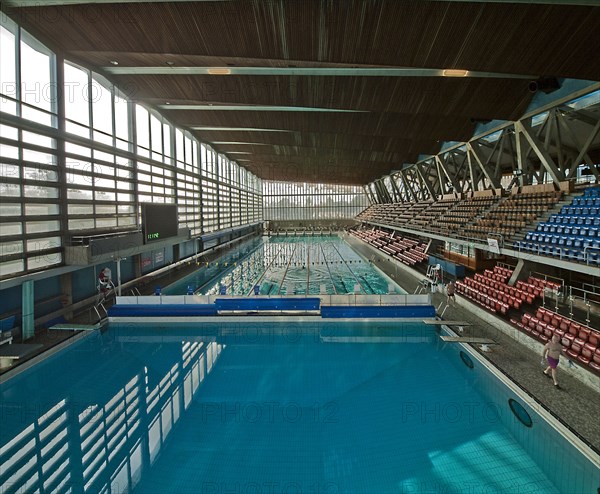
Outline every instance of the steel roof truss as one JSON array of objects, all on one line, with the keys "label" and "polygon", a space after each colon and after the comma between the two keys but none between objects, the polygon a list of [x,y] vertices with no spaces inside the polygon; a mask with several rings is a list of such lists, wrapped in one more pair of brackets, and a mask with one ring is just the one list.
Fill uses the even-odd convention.
[{"label": "steel roof truss", "polygon": [[555,184],[558,185],[560,181],[564,178],[544,145],[536,136],[531,133],[531,128],[527,122],[521,121],[517,121],[515,124],[515,129],[523,135],[539,159],[543,167],[549,174]]}]

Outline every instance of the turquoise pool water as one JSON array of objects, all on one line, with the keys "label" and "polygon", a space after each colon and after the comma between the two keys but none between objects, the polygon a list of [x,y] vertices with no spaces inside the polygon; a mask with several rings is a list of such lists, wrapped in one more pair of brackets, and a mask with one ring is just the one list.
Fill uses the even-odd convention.
[{"label": "turquoise pool water", "polygon": [[354,251],[343,239],[335,235],[289,237],[277,236],[252,240],[223,255],[220,259],[209,262],[200,262],[198,270],[191,275],[163,289],[162,293],[167,295],[184,294],[190,290],[202,294],[217,294],[224,290],[231,295],[248,295],[254,293],[254,287],[258,286],[260,295],[283,295],[302,294],[317,295],[323,292],[330,295],[351,293],[374,294],[386,294],[391,284],[394,293],[407,293],[368,261]]},{"label": "turquoise pool water", "polygon": [[402,323],[266,323],[241,321],[237,323],[155,326],[113,325],[103,333],[95,333],[0,386],[2,425],[0,429],[0,483],[3,492],[228,493],[589,493],[597,489],[597,469],[524,403],[534,422],[531,428],[524,427],[510,412],[506,400],[514,396],[475,361],[474,370],[464,365],[458,354],[459,346],[443,344],[432,327]]}]

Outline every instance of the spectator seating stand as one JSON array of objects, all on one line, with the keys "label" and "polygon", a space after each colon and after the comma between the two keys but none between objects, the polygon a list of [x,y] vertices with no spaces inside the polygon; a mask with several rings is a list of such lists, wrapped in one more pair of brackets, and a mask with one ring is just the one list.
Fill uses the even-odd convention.
[{"label": "spectator seating stand", "polygon": [[406,265],[411,266],[427,261],[429,257],[426,253],[427,244],[416,240],[380,230],[350,230],[350,233],[364,241],[374,246],[384,253],[398,260]]},{"label": "spectator seating stand", "polygon": [[513,248],[517,250],[531,252],[545,256],[558,257],[562,259],[594,265],[600,265],[600,188],[585,189],[583,196],[573,198],[571,204],[563,206],[560,212],[550,216],[547,221],[539,223],[535,230],[527,232],[523,240],[514,241]]},{"label": "spectator seating stand", "polygon": [[565,356],[600,375],[600,331],[561,315],[543,307],[539,307],[534,315],[525,312],[519,320],[514,319],[509,320],[522,331],[542,343],[547,343],[554,334],[559,335]]}]

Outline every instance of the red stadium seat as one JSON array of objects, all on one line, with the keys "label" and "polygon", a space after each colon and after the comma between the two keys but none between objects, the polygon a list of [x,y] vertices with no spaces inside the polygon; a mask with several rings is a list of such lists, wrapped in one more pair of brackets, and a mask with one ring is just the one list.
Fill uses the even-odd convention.
[{"label": "red stadium seat", "polygon": [[598,332],[591,330],[588,339],[588,343],[594,345],[595,347],[599,347],[600,345],[600,335]]},{"label": "red stadium seat", "polygon": [[585,342],[586,342],[590,339],[589,338],[591,331],[588,329],[582,327],[579,331],[578,337],[584,341]]},{"label": "red stadium seat", "polygon": [[574,342],[573,342],[570,347],[566,352],[568,356],[574,359],[578,359],[579,354],[580,355],[582,348],[582,346]]},{"label": "red stadium seat", "polygon": [[593,358],[594,352],[584,346],[581,350],[581,354],[577,357],[579,361],[587,365],[588,365]]},{"label": "red stadium seat", "polygon": [[544,331],[540,336],[544,341],[548,341],[552,338],[553,334],[554,334],[552,330],[547,327]]},{"label": "red stadium seat", "polygon": [[592,359],[588,365],[593,369],[598,372],[600,372],[600,349],[596,349],[596,350],[593,355]]}]

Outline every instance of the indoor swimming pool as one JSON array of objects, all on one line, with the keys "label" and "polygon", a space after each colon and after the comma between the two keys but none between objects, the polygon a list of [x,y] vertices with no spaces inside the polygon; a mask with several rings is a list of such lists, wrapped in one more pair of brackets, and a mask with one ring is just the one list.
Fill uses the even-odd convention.
[{"label": "indoor swimming pool", "polygon": [[218,294],[237,295],[317,295],[321,294],[336,295],[356,293],[366,294],[407,293],[370,262],[358,254],[338,235],[318,235],[314,236],[274,236],[251,240],[225,254],[216,261],[199,262],[198,271],[163,289],[162,293],[168,295],[195,293],[205,295]]},{"label": "indoor swimming pool", "polygon": [[[598,464],[585,448],[581,450],[543,419],[536,404],[518,396],[511,387],[494,377],[479,358],[456,344],[444,343],[433,326],[401,321],[351,322],[263,322],[242,317],[196,324],[110,324],[106,330],[95,332],[1,384],[0,473],[1,492],[170,493],[319,493],[323,494],[372,493],[592,493],[598,488]],[[522,423],[510,409],[518,411]]]}]

